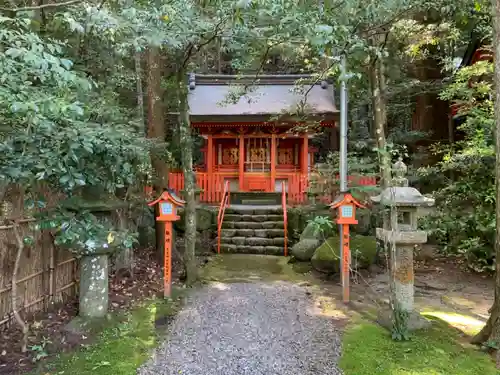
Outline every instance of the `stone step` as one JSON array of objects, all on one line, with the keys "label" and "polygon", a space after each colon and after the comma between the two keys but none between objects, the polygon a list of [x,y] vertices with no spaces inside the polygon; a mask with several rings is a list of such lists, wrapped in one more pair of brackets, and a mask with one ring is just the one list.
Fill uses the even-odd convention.
[{"label": "stone step", "polygon": [[281,206],[271,205],[265,206],[243,205],[231,205],[225,209],[225,214],[253,215],[257,215],[276,214],[283,215],[283,210]]},{"label": "stone step", "polygon": [[279,205],[281,202],[281,192],[231,192],[230,197],[230,204],[242,204],[265,205],[272,204]]},{"label": "stone step", "polygon": [[242,199],[242,201],[241,201],[243,205],[254,205],[258,206],[259,205],[263,206],[270,205],[275,205],[276,203],[277,202],[273,199]]},{"label": "stone step", "polygon": [[284,237],[284,229],[252,229],[246,228],[244,229],[221,229],[221,238],[225,238],[229,239],[235,237],[248,237],[265,238],[269,238]]},{"label": "stone step", "polygon": [[275,222],[283,221],[283,215],[277,214],[267,214],[269,215],[255,214],[224,214],[224,222],[261,222],[259,223],[273,221]]},{"label": "stone step", "polygon": [[268,238],[258,237],[250,237],[236,236],[229,238],[225,237],[221,237],[221,244],[232,244],[240,246],[279,246],[283,247],[285,241],[283,237]]},{"label": "stone step", "polygon": [[252,254],[271,255],[284,256],[284,247],[280,246],[243,246],[232,244],[223,243],[225,244],[221,244],[221,254]]},{"label": "stone step", "polygon": [[284,230],[284,221],[275,221],[255,222],[237,221],[239,222],[227,221],[225,220],[222,225],[222,228],[227,229],[279,229]]}]

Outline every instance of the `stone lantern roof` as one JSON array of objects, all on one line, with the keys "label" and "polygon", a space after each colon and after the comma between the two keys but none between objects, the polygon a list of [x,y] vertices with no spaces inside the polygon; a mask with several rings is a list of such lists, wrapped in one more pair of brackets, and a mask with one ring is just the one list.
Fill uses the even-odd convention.
[{"label": "stone lantern roof", "polygon": [[386,188],[380,195],[370,198],[373,202],[388,206],[409,207],[428,206],[432,206],[434,203],[434,199],[423,196],[418,190],[412,187],[390,187]]},{"label": "stone lantern roof", "polygon": [[399,160],[393,165],[392,172],[393,176],[392,185],[396,185],[387,188],[382,191],[380,195],[371,197],[372,201],[386,206],[407,207],[432,206],[435,202],[434,199],[423,196],[417,189],[408,186],[408,180],[405,176],[407,172],[407,167],[400,157]]}]

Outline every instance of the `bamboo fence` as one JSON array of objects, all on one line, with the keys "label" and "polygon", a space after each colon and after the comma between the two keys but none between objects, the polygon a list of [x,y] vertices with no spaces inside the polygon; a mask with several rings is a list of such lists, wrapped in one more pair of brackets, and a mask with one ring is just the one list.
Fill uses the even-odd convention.
[{"label": "bamboo fence", "polygon": [[[29,225],[32,219],[19,220],[19,230],[22,236],[33,236],[34,244],[30,246],[25,246],[21,259],[17,281],[17,288],[18,294],[16,304],[24,316],[48,309],[52,305],[66,301],[77,295],[77,261],[67,250],[55,248],[50,233],[44,233],[31,229]],[[12,307],[12,274],[17,248],[13,225],[2,225],[0,229],[0,328],[7,327],[13,318]]]},{"label": "bamboo fence", "polygon": [[[16,303],[17,309],[25,319],[37,312],[43,311],[56,304],[64,302],[77,296],[77,287],[78,263],[71,253],[66,250],[55,247],[50,233],[37,230],[31,226],[35,219],[27,218],[15,220],[18,225],[18,230],[21,237],[31,236],[34,240],[33,245],[25,245],[21,258],[17,276],[17,298]],[[4,223],[6,225],[0,225],[0,329],[8,327],[13,320],[12,297],[12,275],[17,252],[17,244],[14,227],[11,218],[19,218],[25,215],[30,216],[34,213],[22,209],[23,196],[22,192],[15,191],[10,194],[10,199],[4,199],[0,208],[0,224]],[[48,195],[48,204],[52,205],[60,197]]]}]

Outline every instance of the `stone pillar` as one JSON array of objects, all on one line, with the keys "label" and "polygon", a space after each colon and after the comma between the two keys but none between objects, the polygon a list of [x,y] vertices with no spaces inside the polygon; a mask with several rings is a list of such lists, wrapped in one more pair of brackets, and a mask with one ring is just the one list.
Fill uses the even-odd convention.
[{"label": "stone pillar", "polygon": [[83,256],[80,261],[80,280],[79,303],[79,315],[84,318],[99,318],[103,317],[107,314],[108,306],[108,254],[100,255]]},{"label": "stone pillar", "polygon": [[[425,326],[425,323],[418,313],[414,313],[414,281],[413,252],[416,245],[426,243],[428,233],[418,230],[417,215],[418,208],[422,206],[430,206],[434,205],[434,200],[423,196],[417,189],[408,186],[408,180],[406,176],[407,168],[400,158],[394,165],[392,170],[393,176],[391,183],[392,187],[387,188],[378,196],[370,198],[375,202],[390,208],[390,224],[388,229],[377,228],[376,237],[391,247],[390,262],[390,270],[394,288],[392,297],[398,309],[407,313],[409,317],[408,328],[415,329]],[[385,325],[392,325],[384,319],[381,323]]]},{"label": "stone pillar", "polygon": [[394,292],[396,301],[398,301],[399,307],[403,310],[409,313],[413,312],[414,292],[414,281],[413,258],[413,245],[403,245],[401,244],[396,247],[396,262],[394,262]]}]

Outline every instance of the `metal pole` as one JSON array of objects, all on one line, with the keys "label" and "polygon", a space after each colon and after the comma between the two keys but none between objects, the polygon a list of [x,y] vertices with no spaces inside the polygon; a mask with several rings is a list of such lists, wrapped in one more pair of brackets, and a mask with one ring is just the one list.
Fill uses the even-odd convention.
[{"label": "metal pole", "polygon": [[[348,114],[347,107],[346,62],[345,54],[341,58],[341,80],[340,103],[340,138],[339,161],[340,193],[342,194],[347,192],[347,118]],[[347,272],[341,272],[341,278],[343,293],[343,302],[349,302],[349,282],[350,259],[345,263],[343,247],[345,242],[343,225],[339,225],[339,232],[340,236],[339,247],[339,253],[341,257],[340,262],[341,265],[347,264]],[[345,235],[349,236],[349,233],[346,231]]]},{"label": "metal pole", "polygon": [[347,122],[348,112],[347,105],[346,64],[346,60],[345,56],[342,56],[341,61],[341,80],[340,103],[340,148],[339,152],[340,160],[339,172],[340,176],[340,192],[344,194],[347,190]]}]

